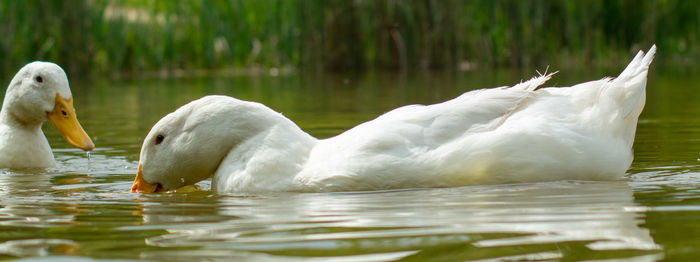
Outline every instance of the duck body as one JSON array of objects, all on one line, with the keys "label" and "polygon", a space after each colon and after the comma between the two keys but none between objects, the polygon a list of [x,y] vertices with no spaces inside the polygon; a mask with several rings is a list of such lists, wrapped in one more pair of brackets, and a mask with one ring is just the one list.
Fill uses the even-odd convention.
[{"label": "duck body", "polygon": [[[645,57],[641,52],[616,79],[608,78],[567,87],[540,88],[552,75],[543,75],[514,86],[472,91],[445,102],[432,105],[412,105],[398,108],[331,138],[318,140],[307,134],[291,121],[280,114],[260,104],[222,96],[208,96],[192,102],[165,117],[154,126],[144,142],[141,153],[140,168],[132,190],[142,192],[140,184],[157,184],[160,189],[173,189],[213,175],[212,189],[222,192],[258,192],[281,191],[321,192],[437,187],[567,180],[614,180],[623,176],[633,160],[632,147],[638,117],[645,103],[646,75],[655,51],[654,46]],[[175,127],[173,123],[185,121],[193,124],[188,128]],[[153,142],[159,133],[167,136],[160,145]],[[212,164],[186,163],[205,159],[211,159]],[[196,178],[188,178],[191,171],[202,175]],[[200,141],[195,133],[209,133]],[[169,168],[175,163],[183,163],[175,168]],[[191,166],[200,167],[181,172]],[[218,146],[208,146],[208,141]]]},{"label": "duck body", "polygon": [[[506,94],[500,90],[485,90],[478,93],[468,93],[463,97],[437,105],[402,108],[383,117],[330,139],[321,141],[312,150],[307,164],[296,178],[301,190],[322,191],[335,191],[400,188],[443,187],[471,185],[549,181],[566,179],[601,180],[617,179],[624,174],[632,160],[631,148],[621,139],[597,127],[609,128],[597,114],[587,118],[571,119],[570,114],[581,114],[585,107],[578,107],[565,95],[552,96],[544,90],[530,98],[519,97],[518,91]],[[500,108],[491,108],[484,112],[476,111],[501,102]],[[507,111],[515,109],[522,102],[523,109],[506,116]],[[537,101],[534,105],[518,99]],[[464,119],[477,120],[468,124]],[[551,111],[550,106],[556,106],[557,111]],[[417,119],[412,116],[423,115]],[[473,117],[485,113],[480,117]]]},{"label": "duck body", "polygon": [[48,120],[52,122],[71,145],[86,150],[92,150],[94,145],[77,120],[73,106],[72,97],[66,74],[58,65],[48,62],[32,62],[21,68],[11,81],[7,89],[0,113],[0,168],[39,168],[54,167],[55,161],[51,149],[47,140],[41,129],[42,124]]}]

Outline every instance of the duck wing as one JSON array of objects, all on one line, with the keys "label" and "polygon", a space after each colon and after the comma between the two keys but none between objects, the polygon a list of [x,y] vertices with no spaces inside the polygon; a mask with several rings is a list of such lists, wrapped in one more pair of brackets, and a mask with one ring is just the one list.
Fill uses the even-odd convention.
[{"label": "duck wing", "polygon": [[439,152],[438,147],[449,146],[452,142],[473,134],[487,132],[498,127],[514,112],[524,105],[538,87],[545,83],[553,74],[548,74],[536,77],[512,87],[504,87],[471,91],[451,100],[442,103],[430,105],[411,105],[398,108],[357,126],[337,136],[320,141],[312,150],[306,165],[297,178],[308,188],[314,191],[366,189],[373,189],[421,186],[421,181],[428,179],[421,176],[432,171],[440,162],[431,158],[431,154]]}]

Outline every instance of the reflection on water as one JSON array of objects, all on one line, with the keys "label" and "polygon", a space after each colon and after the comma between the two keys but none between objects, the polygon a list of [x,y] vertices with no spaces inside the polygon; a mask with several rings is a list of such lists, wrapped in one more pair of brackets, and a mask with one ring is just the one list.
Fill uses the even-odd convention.
[{"label": "reflection on water", "polygon": [[[283,78],[253,78],[239,77],[220,79],[139,80],[104,83],[84,83],[72,81],[77,111],[86,130],[92,135],[97,147],[91,156],[70,147],[50,125],[44,127],[57,159],[57,167],[46,170],[0,170],[0,259],[45,257],[49,260],[71,261],[80,258],[103,258],[190,261],[194,260],[313,261],[376,261],[399,260],[437,261],[606,260],[624,261],[695,260],[700,252],[700,118],[700,93],[693,89],[698,77],[651,75],[649,82],[647,106],[641,118],[635,143],[635,160],[626,180],[611,182],[567,181],[548,183],[386,191],[312,194],[224,195],[203,191],[145,195],[127,193],[137,167],[138,154],[142,139],[156,120],[186,102],[206,94],[224,94],[265,103],[299,123],[302,128],[319,137],[328,137],[397,106],[414,103],[433,103],[453,97],[467,90],[517,82],[530,76],[495,71],[491,73],[414,75],[402,77],[384,74],[325,76],[295,76]],[[600,74],[583,72],[569,75],[561,73],[553,81],[558,85],[568,85]],[[200,187],[207,189],[210,182],[204,181]]]},{"label": "reflection on water", "polygon": [[[207,209],[176,203],[143,207],[144,225],[173,224],[165,229],[170,233],[146,239],[147,244],[160,247],[200,247],[208,251],[188,254],[188,258],[211,258],[225,254],[234,255],[260,253],[270,256],[294,256],[319,255],[347,259],[357,255],[364,260],[382,260],[388,257],[426,259],[439,255],[457,260],[495,258],[522,255],[533,257],[586,259],[607,256],[611,258],[634,257],[652,254],[658,259],[660,248],[651,237],[648,229],[641,226],[646,208],[635,203],[631,188],[624,182],[559,182],[555,183],[376,192],[315,194],[296,194],[259,197],[225,196],[218,198],[215,207]],[[602,251],[594,256],[571,253],[570,249]],[[202,216],[206,219],[218,218],[217,222],[198,221]],[[166,253],[156,252],[158,257],[170,256]],[[172,258],[182,257],[183,253],[174,253]],[[626,250],[625,255],[621,255],[618,250]],[[179,225],[184,221],[189,223],[185,226]],[[156,254],[145,253],[150,258]],[[605,253],[609,249],[617,252]]]}]

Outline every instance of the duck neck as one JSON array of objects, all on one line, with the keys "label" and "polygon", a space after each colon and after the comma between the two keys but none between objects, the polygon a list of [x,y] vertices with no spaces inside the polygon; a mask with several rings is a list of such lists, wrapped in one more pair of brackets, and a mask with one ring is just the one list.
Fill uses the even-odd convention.
[{"label": "duck neck", "polygon": [[305,164],[312,149],[316,144],[318,140],[302,130],[290,120],[278,113],[273,124],[263,130],[232,147],[222,161],[213,178],[212,189],[224,192],[240,192],[285,191],[295,190],[291,186],[295,175],[299,173]]},{"label": "duck neck", "polygon": [[42,121],[23,121],[15,115],[10,112],[3,105],[3,109],[0,113],[0,167],[11,167],[15,168],[30,167],[50,167],[56,164],[47,139],[41,130]]},{"label": "duck neck", "polygon": [[0,112],[0,124],[10,127],[14,129],[18,129],[35,132],[42,129],[41,128],[43,120],[36,119],[30,118],[24,118],[12,113],[7,107],[8,107],[6,103],[4,103],[2,109]]},{"label": "duck neck", "polygon": [[46,120],[29,113],[25,106],[22,105],[22,103],[18,103],[12,90],[11,90],[6,93],[6,96],[3,102],[2,108],[0,111],[0,122],[1,124],[17,128],[32,130],[40,130],[42,123]]}]

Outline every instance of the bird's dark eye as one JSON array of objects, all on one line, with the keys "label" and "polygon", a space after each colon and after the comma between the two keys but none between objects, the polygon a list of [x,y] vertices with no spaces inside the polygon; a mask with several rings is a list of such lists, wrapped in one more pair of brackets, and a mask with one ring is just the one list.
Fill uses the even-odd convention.
[{"label": "bird's dark eye", "polygon": [[40,76],[36,76],[35,79],[37,82],[42,83],[43,82],[43,78]]},{"label": "bird's dark eye", "polygon": [[67,115],[66,111],[63,110],[61,111],[62,115],[66,116]]},{"label": "bird's dark eye", "polygon": [[164,136],[163,135],[159,135],[156,137],[155,144],[157,145],[161,143],[164,140]]}]

